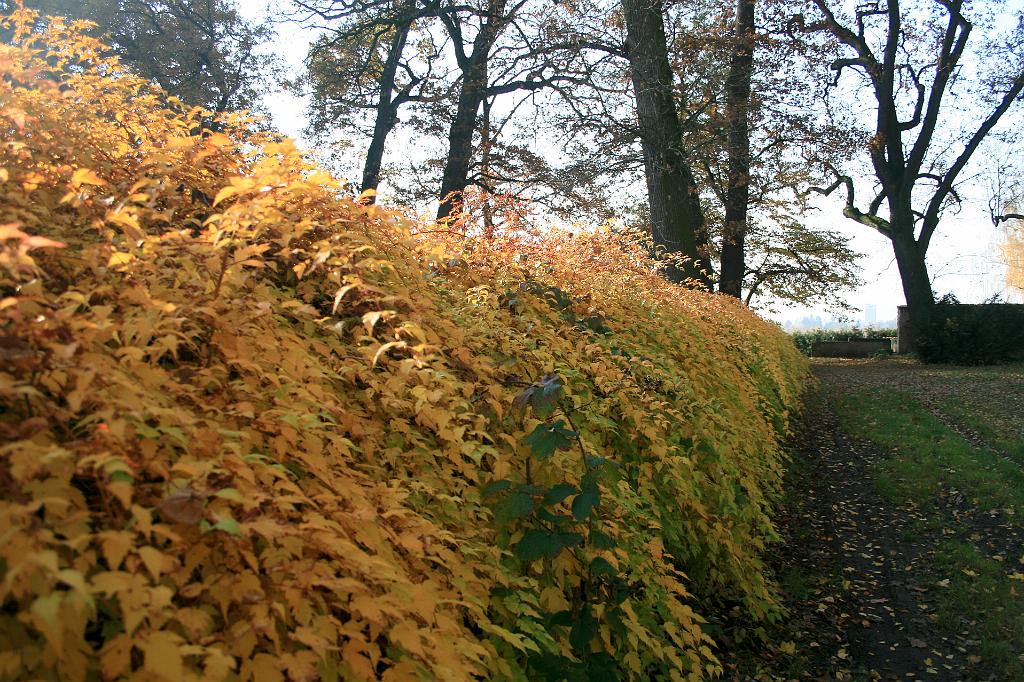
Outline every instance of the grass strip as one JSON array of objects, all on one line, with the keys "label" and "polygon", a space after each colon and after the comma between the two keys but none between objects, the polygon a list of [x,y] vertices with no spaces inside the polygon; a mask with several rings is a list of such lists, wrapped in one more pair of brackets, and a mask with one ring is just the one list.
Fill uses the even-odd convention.
[{"label": "grass strip", "polygon": [[[955,527],[956,521],[936,503],[942,498],[960,492],[980,511],[998,515],[1004,522],[1024,510],[1024,469],[991,451],[974,446],[937,419],[909,394],[878,389],[841,397],[835,403],[842,427],[850,435],[865,438],[891,451],[891,456],[877,464],[876,489],[883,498],[897,505],[912,505],[927,513],[927,518],[915,524],[917,529]],[[938,539],[932,549],[933,560],[925,576],[935,600],[934,624],[947,634],[957,636],[971,645],[970,663],[976,666],[977,677],[989,675],[1004,679],[1024,679],[1024,556],[1007,556],[983,552],[972,540],[982,540],[977,534],[965,533],[968,537]],[[983,438],[1000,433],[979,415],[960,406],[951,416],[973,427]],[[1015,531],[1007,527],[1007,536]]]}]

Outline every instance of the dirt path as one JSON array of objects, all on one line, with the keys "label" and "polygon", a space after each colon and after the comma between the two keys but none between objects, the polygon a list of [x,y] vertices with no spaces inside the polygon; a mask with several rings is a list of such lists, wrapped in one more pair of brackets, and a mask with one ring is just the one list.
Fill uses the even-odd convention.
[{"label": "dirt path", "polygon": [[883,454],[867,443],[855,441],[842,434],[828,404],[818,404],[808,411],[793,442],[793,456],[802,459],[804,470],[792,481],[791,498],[794,502],[780,524],[788,534],[787,559],[800,562],[802,575],[817,577],[804,598],[791,594],[791,607],[802,622],[794,630],[795,646],[808,658],[803,677],[819,679],[826,673],[831,679],[911,679],[917,676],[938,680],[957,680],[964,663],[951,643],[929,633],[927,589],[913,582],[913,569],[928,556],[928,542],[908,532],[908,523],[915,517],[914,509],[893,509],[874,492],[872,467]]},{"label": "dirt path", "polygon": [[[835,362],[814,365],[822,386],[801,418],[790,445],[794,461],[787,483],[787,502],[778,520],[784,541],[772,561],[785,592],[784,598],[790,611],[780,650],[763,657],[759,669],[737,672],[736,679],[947,680],[997,679],[980,672],[969,623],[955,634],[936,626],[935,598],[943,583],[936,584],[933,568],[937,544],[950,535],[966,536],[997,553],[1004,541],[984,514],[978,514],[954,491],[940,500],[940,513],[956,520],[956,528],[935,528],[914,505],[902,507],[885,500],[875,491],[876,463],[891,455],[878,445],[843,434],[834,410],[835,397],[878,386],[913,392],[928,410],[936,412],[947,426],[951,420],[940,409],[950,395],[969,396],[960,400],[983,400],[990,377],[984,373],[955,385],[919,366]],[[1018,386],[1005,386],[1018,400],[1003,401],[991,411],[1005,411],[1007,420],[1018,416],[1024,389],[1024,376]],[[957,432],[978,445],[986,445],[980,435],[961,425]]]}]

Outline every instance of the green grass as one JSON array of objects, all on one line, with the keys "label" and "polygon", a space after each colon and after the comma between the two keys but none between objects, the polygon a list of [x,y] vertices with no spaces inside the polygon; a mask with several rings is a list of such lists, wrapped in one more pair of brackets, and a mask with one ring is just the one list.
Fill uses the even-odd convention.
[{"label": "green grass", "polygon": [[1024,439],[1000,425],[996,421],[967,408],[960,400],[948,399],[942,404],[942,412],[958,423],[971,429],[996,449],[1019,463],[1024,464]]},{"label": "green grass", "polygon": [[1006,557],[1000,562],[986,556],[973,545],[959,540],[947,540],[937,545],[932,566],[934,572],[935,582],[937,624],[948,633],[966,633],[969,638],[978,642],[976,655],[980,657],[978,667],[1004,679],[1024,679],[1024,583],[1007,577],[1007,571],[1024,570],[1015,557]]},{"label": "green grass", "polygon": [[880,495],[892,502],[901,504],[910,503],[926,509],[933,507],[940,496],[954,490],[962,492],[972,504],[984,510],[1013,509],[1012,513],[1024,512],[1024,469],[992,452],[977,448],[947,427],[912,398],[909,394],[878,389],[840,397],[837,408],[843,428],[847,433],[868,439],[894,452],[893,456],[880,463],[876,485]]},{"label": "green grass", "polygon": [[[936,625],[946,633],[972,640],[977,671],[994,679],[1024,679],[1024,583],[1009,576],[1016,572],[1024,572],[1024,557],[1006,556],[1000,561],[990,557],[965,538],[941,538],[941,534],[957,527],[956,521],[936,503],[942,495],[958,489],[978,510],[1002,510],[1004,519],[1014,512],[1024,513],[1024,468],[992,451],[974,446],[935,418],[908,394],[884,390],[873,390],[839,398],[836,407],[845,432],[868,439],[893,453],[877,465],[876,487],[880,495],[894,504],[916,506],[926,515],[909,523],[906,531],[936,538],[926,577],[935,600]],[[1009,440],[981,416],[952,401],[949,416],[967,425],[992,444],[1020,445],[1019,441]]]}]

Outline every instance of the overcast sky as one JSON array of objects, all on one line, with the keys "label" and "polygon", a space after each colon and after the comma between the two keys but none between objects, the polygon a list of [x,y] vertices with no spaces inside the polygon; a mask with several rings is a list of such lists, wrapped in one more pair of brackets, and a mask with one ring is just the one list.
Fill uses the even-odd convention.
[{"label": "overcast sky", "polygon": [[[987,198],[978,194],[965,197],[960,213],[945,218],[929,248],[928,261],[936,296],[952,292],[963,302],[979,302],[997,293],[1010,301],[1023,302],[1024,298],[1005,286],[1005,266],[999,258],[1001,231],[993,227],[988,215]],[[839,230],[849,237],[852,248],[865,255],[861,261],[863,285],[847,294],[846,301],[862,311],[868,304],[877,306],[877,320],[895,319],[897,306],[905,303],[890,241],[868,228],[843,218],[840,200],[821,201],[821,211],[808,216],[808,224]],[[267,95],[267,102],[275,127],[298,140],[301,145],[309,147],[302,134],[305,123],[305,104],[302,98],[279,88]],[[278,27],[278,38],[269,48],[285,61],[295,74],[300,73],[309,43],[316,34],[293,24],[283,24]],[[268,6],[288,6],[281,0],[238,0],[243,13],[250,18],[259,19],[266,15]],[[784,309],[770,317],[781,322],[815,314],[827,318],[831,311],[801,307]],[[393,147],[405,147],[412,143],[408,140],[394,139]],[[855,322],[863,320],[863,313],[853,313],[852,318]]]}]

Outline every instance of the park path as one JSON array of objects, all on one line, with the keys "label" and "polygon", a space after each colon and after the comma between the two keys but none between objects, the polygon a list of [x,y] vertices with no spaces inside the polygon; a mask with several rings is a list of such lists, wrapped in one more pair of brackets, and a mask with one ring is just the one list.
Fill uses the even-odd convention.
[{"label": "park path", "polygon": [[[940,680],[989,679],[977,672],[969,627],[949,637],[935,627],[935,581],[926,579],[935,549],[944,532],[921,532],[923,516],[914,506],[900,507],[881,498],[875,491],[875,464],[891,454],[873,443],[848,436],[841,430],[834,408],[837,397],[880,386],[907,391],[919,396],[923,405],[949,424],[938,408],[950,394],[970,394],[983,401],[984,389],[955,383],[940,371],[898,361],[868,362],[831,361],[813,365],[820,387],[810,398],[788,444],[793,460],[787,482],[787,500],[777,521],[784,540],[771,559],[783,588],[789,614],[783,635],[782,652],[767,656],[767,664],[756,672],[736,676],[743,679]],[[948,511],[966,524],[962,531],[969,532],[974,519],[956,496],[942,501]],[[1020,414],[1020,403],[993,407],[1011,419]],[[961,434],[982,446],[978,433]]]}]

